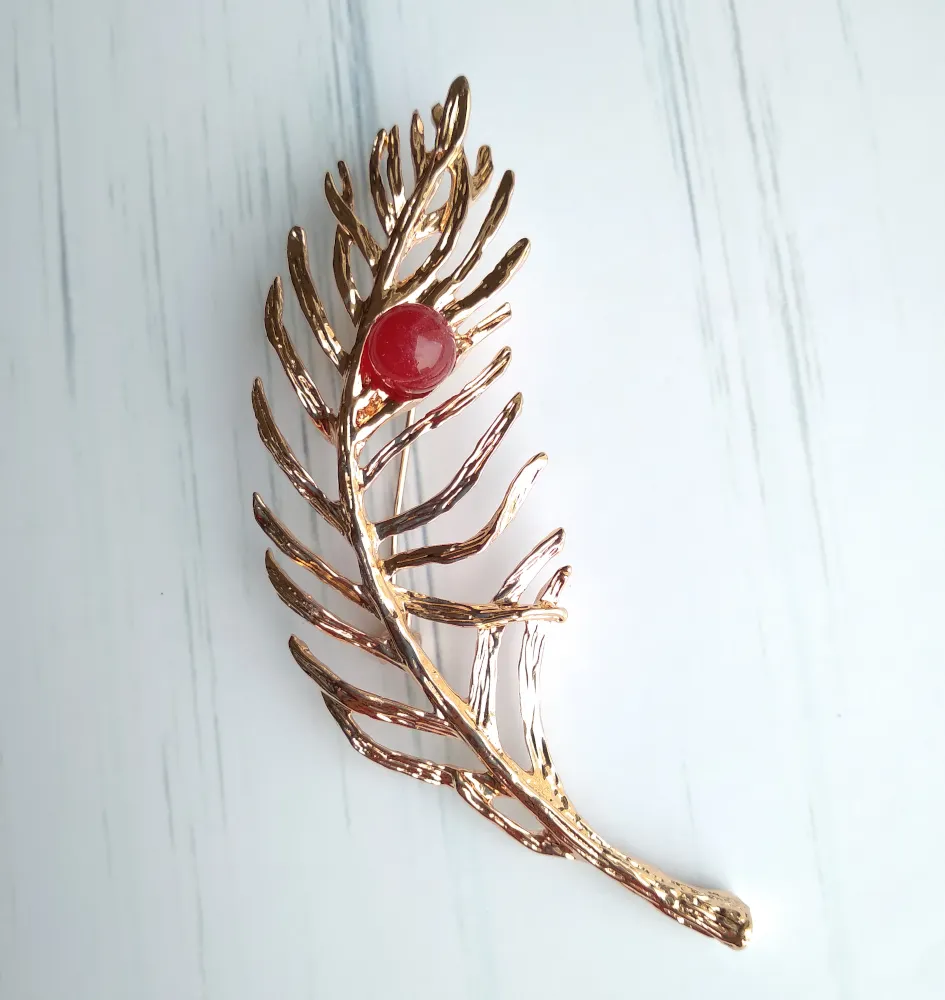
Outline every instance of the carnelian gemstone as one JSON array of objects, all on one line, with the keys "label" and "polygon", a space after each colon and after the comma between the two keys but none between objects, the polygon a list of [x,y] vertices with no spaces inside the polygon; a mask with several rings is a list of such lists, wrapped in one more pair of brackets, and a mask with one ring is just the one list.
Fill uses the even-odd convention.
[{"label": "carnelian gemstone", "polygon": [[450,374],[456,361],[456,343],[448,322],[442,314],[427,306],[412,303],[398,305],[379,316],[369,331],[362,354],[361,376],[367,386],[381,390],[399,402],[420,398],[428,394]]}]

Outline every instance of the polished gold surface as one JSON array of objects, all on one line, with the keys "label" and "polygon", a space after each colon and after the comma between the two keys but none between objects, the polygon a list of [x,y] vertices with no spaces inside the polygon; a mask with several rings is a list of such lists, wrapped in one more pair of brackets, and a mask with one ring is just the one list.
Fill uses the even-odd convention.
[{"label": "polished gold surface", "polygon": [[[357,559],[360,580],[347,579],[294,537],[255,495],[254,516],[279,552],[379,620],[376,635],[345,622],[301,589],[267,552],[266,569],[280,599],[315,627],[411,674],[430,705],[423,710],[352,686],[319,661],[299,637],[289,639],[292,656],[321,689],[326,706],[353,748],[373,762],[424,781],[452,787],[467,804],[529,849],[547,855],[583,859],[682,924],[738,949],[747,943],[751,927],[749,910],[736,896],[683,884],[609,846],[575,811],[552,761],[540,716],[541,659],[549,628],[566,617],[558,602],[571,568],[556,569],[529,604],[521,598],[543,566],[558,555],[565,537],[560,529],[543,540],[514,568],[488,603],[464,604],[415,592],[397,584],[395,574],[412,566],[459,561],[482,550],[509,524],[548,458],[541,452],[526,463],[483,528],[464,541],[404,549],[395,544],[400,533],[427,524],[451,508],[472,488],[522,407],[516,394],[498,414],[450,482],[434,496],[405,511],[401,510],[407,450],[421,435],[445,422],[484,392],[506,370],[511,356],[507,348],[456,394],[422,416],[415,416],[415,402],[401,404],[363,386],[358,369],[365,338],[377,315],[401,301],[419,302],[441,310],[454,328],[460,357],[512,315],[507,303],[478,320],[472,314],[505,285],[528,253],[528,240],[517,241],[479,282],[466,291],[463,286],[507,213],[513,186],[512,172],[504,173],[479,231],[455,268],[446,267],[472,202],[488,186],[493,170],[489,148],[480,148],[472,171],[463,147],[470,110],[469,84],[461,77],[452,84],[444,104],[433,109],[434,137],[428,148],[420,114],[413,114],[408,141],[415,183],[408,195],[402,174],[399,129],[378,132],[370,158],[369,177],[373,204],[387,241],[382,247],[357,214],[350,172],[339,163],[340,191],[329,174],[325,194],[337,221],[333,269],[338,290],[356,331],[350,351],[342,349],[311,280],[304,233],[296,227],[289,233],[287,255],[292,282],[311,331],[341,378],[340,405],[332,412],[290,342],[282,322],[283,296],[280,279],[274,281],[264,309],[267,335],[307,415],[337,451],[338,499],[330,499],[302,466],[276,425],[258,379],[252,393],[261,438],[298,493],[349,542]],[[518,666],[519,703],[530,763],[524,767],[501,746],[496,721],[498,654],[506,625],[525,622]],[[437,669],[410,625],[410,616],[478,629],[468,693],[457,692]],[[462,740],[479,758],[475,769],[443,765],[383,746],[359,726],[356,715]],[[399,455],[401,462],[393,516],[375,523],[366,514],[365,495],[382,469]],[[408,415],[406,426],[369,459],[364,452],[375,433],[401,412]],[[517,799],[533,818],[536,829],[527,829],[502,813],[503,800]],[[366,292],[357,287],[351,254],[358,251],[374,279]],[[408,252],[428,239],[432,248],[411,272],[402,274]]]}]

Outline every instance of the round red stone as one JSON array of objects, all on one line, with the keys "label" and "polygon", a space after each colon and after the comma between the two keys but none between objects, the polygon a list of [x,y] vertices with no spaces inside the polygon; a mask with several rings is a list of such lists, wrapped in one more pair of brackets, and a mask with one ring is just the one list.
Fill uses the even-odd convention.
[{"label": "round red stone", "polygon": [[456,343],[448,322],[442,314],[427,306],[412,303],[398,305],[379,316],[369,331],[362,354],[361,375],[366,386],[381,390],[399,402],[420,398],[428,394],[450,374],[456,361]]}]

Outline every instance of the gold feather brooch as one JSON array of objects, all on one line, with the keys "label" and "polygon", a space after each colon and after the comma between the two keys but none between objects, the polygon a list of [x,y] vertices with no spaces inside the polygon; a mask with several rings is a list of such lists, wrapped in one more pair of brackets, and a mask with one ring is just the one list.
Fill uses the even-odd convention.
[{"label": "gold feather brooch", "polygon": [[[427,705],[421,708],[356,687],[327,667],[297,635],[288,640],[292,656],[320,688],[329,713],[357,753],[382,766],[429,783],[452,788],[476,812],[533,852],[587,862],[683,925],[738,949],[747,943],[752,925],[749,910],[735,895],[684,885],[605,842],[577,813],[553,763],[542,725],[539,688],[543,649],[549,628],[566,617],[558,602],[571,568],[553,571],[530,603],[523,596],[537,574],[563,547],[561,529],[539,542],[512,570],[487,603],[460,603],[406,589],[397,582],[398,572],[427,564],[449,564],[481,552],[511,522],[547,459],[539,453],[524,465],[483,527],[466,540],[398,549],[397,536],[428,524],[452,508],[473,487],[521,408],[521,395],[512,397],[444,488],[412,508],[401,510],[407,451],[420,436],[448,421],[484,393],[509,366],[507,347],[455,394],[418,417],[416,405],[449,375],[469,351],[512,315],[507,303],[476,319],[479,309],[506,284],[527,256],[528,240],[517,241],[470,290],[462,290],[509,210],[513,173],[504,173],[476,236],[458,262],[450,262],[471,204],[488,186],[494,170],[488,146],[479,149],[473,169],[463,148],[471,106],[468,82],[460,77],[451,86],[444,104],[433,107],[434,136],[428,149],[421,115],[413,114],[408,145],[415,183],[409,194],[403,178],[399,129],[378,132],[369,161],[370,192],[384,237],[380,242],[356,213],[353,182],[346,164],[339,163],[340,191],[329,173],[325,183],[326,199],[337,221],[333,260],[334,279],[355,331],[352,347],[345,350],[334,332],[312,281],[304,232],[296,227],[288,234],[288,268],[302,312],[341,383],[338,410],[330,409],[284,329],[282,282],[274,280],[265,305],[266,333],[308,418],[336,451],[338,499],[330,499],[296,457],[274,420],[260,380],[254,383],[252,398],[260,437],[297,492],[352,547],[360,578],[345,577],[288,531],[257,494],[253,498],[255,518],[278,551],[376,620],[375,633],[363,631],[329,611],[288,577],[271,550],[265,556],[269,578],[282,601],[313,626],[405,672],[418,684]],[[524,625],[517,671],[519,704],[529,763],[524,767],[501,745],[496,721],[498,652],[507,625]],[[467,691],[450,685],[412,628],[411,617],[475,629],[476,644]],[[459,740],[475,754],[475,767],[440,764],[384,746],[364,729],[360,717]],[[372,522],[365,497],[386,465],[401,462],[393,515]],[[356,249],[373,281],[366,295],[359,291],[352,254]],[[502,807],[515,799],[528,812],[532,829],[512,819]],[[371,440],[386,426],[385,443],[368,456]],[[407,419],[395,434],[391,422],[401,414]]]}]

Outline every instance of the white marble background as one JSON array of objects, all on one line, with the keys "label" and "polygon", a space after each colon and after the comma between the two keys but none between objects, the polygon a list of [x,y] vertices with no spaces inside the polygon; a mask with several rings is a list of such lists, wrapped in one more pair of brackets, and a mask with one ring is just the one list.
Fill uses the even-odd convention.
[{"label": "white marble background", "polygon": [[[5,1000],[235,1000],[323,998],[941,998],[945,989],[942,846],[945,841],[945,70],[945,5],[935,0],[686,0],[581,3],[324,0],[5,1],[0,10],[0,457],[3,566],[0,602],[0,996]],[[503,331],[517,354],[511,373],[455,428],[424,439],[410,491],[435,489],[514,388],[524,389],[527,409],[486,481],[437,535],[476,526],[522,459],[545,447],[553,461],[518,522],[498,546],[463,569],[433,574],[436,588],[482,600],[524,549],[559,522],[569,529],[571,620],[554,634],[545,675],[551,743],[576,803],[606,837],[681,877],[738,891],[754,908],[756,940],[740,955],[682,930],[587,867],[529,855],[446,793],[379,769],[353,754],[284,648],[290,629],[304,629],[270,592],[248,499],[257,488],[310,539],[316,532],[257,441],[248,388],[260,372],[291,439],[301,442],[301,418],[265,344],[260,309],[292,223],[306,226],[326,292],[331,239],[321,177],[340,155],[362,169],[373,132],[439,100],[460,71],[473,83],[472,144],[485,140],[520,181],[502,245],[528,233],[534,253],[511,290],[517,318]],[[350,659],[331,640],[308,637],[333,664]],[[329,458],[314,440],[307,453],[321,475]],[[443,658],[469,645],[441,636]]]}]

